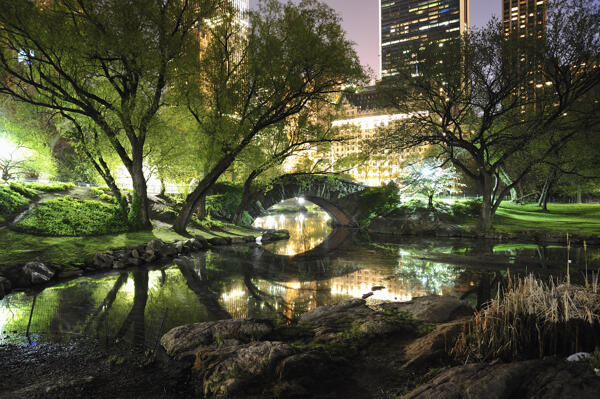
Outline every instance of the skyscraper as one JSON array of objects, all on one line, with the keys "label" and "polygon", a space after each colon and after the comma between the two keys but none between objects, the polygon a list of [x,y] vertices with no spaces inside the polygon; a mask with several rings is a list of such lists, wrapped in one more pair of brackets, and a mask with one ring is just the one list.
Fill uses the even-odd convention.
[{"label": "skyscraper", "polygon": [[502,3],[502,19],[504,32],[505,36],[509,36],[512,30],[519,33],[521,37],[533,37],[534,35],[540,38],[544,35],[546,19],[546,0],[500,0]]},{"label": "skyscraper", "polygon": [[432,41],[439,42],[441,46],[446,41],[459,38],[462,34],[468,31],[469,23],[469,0],[380,0],[380,37],[381,51],[380,58],[382,78],[395,75],[399,68],[410,66],[412,62],[412,50],[416,44]]}]

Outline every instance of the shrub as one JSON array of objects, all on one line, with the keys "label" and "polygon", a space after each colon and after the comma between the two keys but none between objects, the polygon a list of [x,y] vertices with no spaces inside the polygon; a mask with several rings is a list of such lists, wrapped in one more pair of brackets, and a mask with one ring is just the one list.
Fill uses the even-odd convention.
[{"label": "shrub", "polygon": [[482,200],[478,199],[462,201],[455,201],[451,206],[451,211],[454,216],[459,217],[477,217],[480,215],[482,204]]},{"label": "shrub", "polygon": [[41,235],[58,236],[85,236],[109,234],[127,232],[129,227],[118,206],[95,201],[81,201],[67,196],[42,203],[26,215],[24,219],[16,225],[17,229],[24,232]]},{"label": "shrub", "polygon": [[229,183],[218,183],[213,190],[220,193],[219,194],[207,196],[206,201],[206,213],[214,218],[229,220],[231,220],[235,214],[237,208],[241,202],[242,192],[242,188],[241,186]]},{"label": "shrub", "polygon": [[37,192],[32,189],[28,187],[23,183],[17,182],[10,182],[9,185],[12,190],[17,192],[22,195],[30,199],[34,198],[37,196]]},{"label": "shrub", "polygon": [[359,203],[360,221],[361,225],[365,225],[374,217],[386,215],[397,207],[400,202],[400,198],[398,194],[398,189],[396,185],[392,183],[381,187],[370,187],[360,194]]},{"label": "shrub", "polygon": [[100,194],[98,198],[103,201],[107,202],[111,202],[116,204],[117,202],[116,198],[114,196],[106,194]]},{"label": "shrub", "polygon": [[16,212],[30,203],[29,199],[13,189],[9,186],[0,186],[0,215],[9,215]]},{"label": "shrub", "polygon": [[509,281],[508,288],[503,297],[492,300],[488,307],[476,314],[472,322],[468,324],[452,350],[454,356],[485,361],[498,358],[507,361],[556,355],[565,356],[581,351],[592,351],[600,345],[600,291],[598,285],[598,275],[594,276],[592,284],[581,286],[566,284],[556,285],[553,280],[546,284],[531,275],[525,278],[518,279],[514,284]]},{"label": "shrub", "polygon": [[45,183],[31,182],[26,184],[29,188],[46,192],[55,192],[64,191],[70,188],[75,187],[75,185],[71,183],[62,183],[58,182],[50,183]]}]

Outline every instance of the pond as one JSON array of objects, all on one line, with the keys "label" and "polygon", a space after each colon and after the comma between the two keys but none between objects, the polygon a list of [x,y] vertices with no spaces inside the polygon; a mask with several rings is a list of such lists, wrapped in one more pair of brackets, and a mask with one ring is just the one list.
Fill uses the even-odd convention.
[{"label": "pond", "polygon": [[600,253],[598,249],[567,248],[558,246],[547,247],[479,241],[420,239],[413,238],[397,242],[374,241],[354,231],[332,228],[327,213],[312,211],[271,215],[256,221],[257,225],[272,228],[288,228],[291,234],[291,240],[255,247],[226,247],[197,254],[185,265],[166,264],[158,268],[121,271],[82,277],[36,292],[16,292],[0,300],[0,343],[19,343],[34,345],[40,342],[66,342],[77,337],[91,337],[105,343],[119,341],[154,346],[161,335],[172,327],[189,323],[227,318],[266,317],[289,321],[309,310],[371,293],[370,300],[409,300],[414,297],[432,294],[449,295],[465,298],[474,305],[481,305],[490,299],[499,285],[505,284],[509,274],[533,272],[546,278],[563,275],[569,259],[572,279],[581,279],[586,268],[597,271],[600,264]]}]

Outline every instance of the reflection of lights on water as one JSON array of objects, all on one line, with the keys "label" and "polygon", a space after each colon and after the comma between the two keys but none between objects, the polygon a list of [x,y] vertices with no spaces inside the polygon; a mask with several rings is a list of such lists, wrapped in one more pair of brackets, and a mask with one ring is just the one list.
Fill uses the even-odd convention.
[{"label": "reflection of lights on water", "polygon": [[299,197],[301,198],[297,198],[299,199],[297,200],[300,205],[304,205],[305,201],[306,200],[302,197]]},{"label": "reflection of lights on water", "polygon": [[300,213],[297,217],[297,219],[301,222],[299,223],[304,223],[305,219],[305,217],[303,213]]},{"label": "reflection of lights on water", "polygon": [[289,289],[292,289],[297,290],[301,288],[301,283],[296,281],[292,281],[294,282],[289,282],[285,284],[285,287]]},{"label": "reflection of lights on water", "polygon": [[[360,298],[370,290],[367,287],[364,283],[360,283],[360,287],[356,285],[350,286],[343,286],[335,284],[331,286],[331,295],[345,295]],[[413,297],[411,293],[401,293],[391,292],[386,289],[375,291],[373,293],[369,298],[377,300],[390,301],[410,301]]]},{"label": "reflection of lights on water", "polygon": [[331,218],[331,216],[327,213],[325,213],[323,217],[325,221],[329,221]]},{"label": "reflection of lights on water", "polygon": [[228,292],[224,292],[221,296],[221,297],[224,301],[228,301],[236,299],[246,295],[246,291],[239,289],[235,289]]}]

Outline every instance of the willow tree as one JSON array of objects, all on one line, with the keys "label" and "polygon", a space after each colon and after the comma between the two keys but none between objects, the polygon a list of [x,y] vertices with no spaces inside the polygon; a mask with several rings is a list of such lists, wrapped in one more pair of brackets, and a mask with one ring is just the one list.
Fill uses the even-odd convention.
[{"label": "willow tree", "polygon": [[[329,101],[332,94],[340,91],[344,84],[364,78],[363,71],[352,47],[340,25],[340,19],[331,8],[315,0],[303,0],[297,5],[291,2],[282,4],[275,0],[261,1],[256,11],[247,16],[248,24],[243,23],[232,11],[223,13],[208,29],[208,44],[198,61],[198,67],[187,69],[196,72],[190,75],[181,89],[185,92],[186,106],[197,121],[197,136],[212,137],[215,158],[211,167],[188,197],[173,227],[178,232],[183,233],[194,209],[210,188],[260,132],[297,115],[308,106],[318,102]],[[189,59],[191,65],[197,60]]]},{"label": "willow tree", "polygon": [[[493,21],[485,28],[475,31],[455,42],[431,43],[412,50],[413,59],[418,65],[418,74],[414,68],[400,68],[398,75],[380,82],[379,87],[386,106],[411,116],[399,122],[387,131],[383,145],[399,151],[421,145],[432,145],[458,169],[477,183],[483,200],[478,229],[485,232],[491,228],[494,215],[504,197],[536,166],[554,154],[577,136],[587,124],[585,113],[594,113],[594,107],[582,107],[580,100],[600,83],[600,68],[596,67],[600,50],[600,36],[589,32],[600,32],[600,15],[594,0],[550,1],[548,8],[548,27],[545,34],[538,37],[522,37],[517,33],[506,36],[500,23]],[[510,181],[503,183],[503,173],[508,165],[512,173]]]},{"label": "willow tree", "polygon": [[131,176],[136,200],[133,215],[139,227],[150,228],[146,182],[143,169],[146,144],[150,127],[163,104],[163,96],[177,77],[177,61],[183,53],[193,47],[189,44],[197,39],[196,29],[215,13],[217,0],[56,0],[42,4],[28,0],[0,0],[0,91],[18,100],[53,110],[74,122],[83,119],[90,123],[98,133],[104,136]]}]

